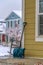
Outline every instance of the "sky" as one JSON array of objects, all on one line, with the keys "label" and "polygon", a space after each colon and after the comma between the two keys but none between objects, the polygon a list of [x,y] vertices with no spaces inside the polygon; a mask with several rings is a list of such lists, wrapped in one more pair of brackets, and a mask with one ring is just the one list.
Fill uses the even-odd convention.
[{"label": "sky", "polygon": [[11,11],[16,10],[20,10],[18,11],[22,10],[22,0],[0,0],[0,20],[2,20],[6,18],[10,13]]}]

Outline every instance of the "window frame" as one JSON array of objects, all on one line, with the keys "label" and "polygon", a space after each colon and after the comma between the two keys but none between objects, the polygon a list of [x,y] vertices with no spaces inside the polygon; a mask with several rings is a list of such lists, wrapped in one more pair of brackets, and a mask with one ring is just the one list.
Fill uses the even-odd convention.
[{"label": "window frame", "polygon": [[12,27],[12,20],[11,22],[11,29]]},{"label": "window frame", "polygon": [[[24,23],[25,17],[24,18],[25,15],[25,0],[22,0],[22,19]],[[24,33],[23,35],[22,44],[22,48],[24,48]]]},{"label": "window frame", "polygon": [[35,25],[35,41],[43,42],[43,35],[38,35],[39,30],[38,32],[39,28],[38,27],[39,24],[38,19],[39,21],[38,15],[42,15],[43,13],[39,13],[39,0],[36,0],[36,11],[35,9],[36,13],[35,18],[36,16],[35,22],[36,20]]},{"label": "window frame", "polygon": [[8,22],[8,29],[9,27],[9,20]]}]

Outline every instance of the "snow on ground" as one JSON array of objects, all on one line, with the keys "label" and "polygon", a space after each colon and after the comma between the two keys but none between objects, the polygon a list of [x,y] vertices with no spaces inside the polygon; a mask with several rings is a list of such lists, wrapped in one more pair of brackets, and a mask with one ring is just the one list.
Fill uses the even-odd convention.
[{"label": "snow on ground", "polygon": [[10,51],[10,47],[7,47],[0,45],[0,56],[10,55],[9,54],[8,52]]},{"label": "snow on ground", "polygon": [[[10,53],[10,47],[7,47],[0,45],[0,57],[3,56],[9,56],[10,55],[9,51]],[[13,54],[13,50],[12,48],[12,52]]]}]

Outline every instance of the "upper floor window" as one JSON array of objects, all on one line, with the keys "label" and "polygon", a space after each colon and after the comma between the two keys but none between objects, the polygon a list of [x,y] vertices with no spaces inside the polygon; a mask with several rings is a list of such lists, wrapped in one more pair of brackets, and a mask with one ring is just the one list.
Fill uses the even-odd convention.
[{"label": "upper floor window", "polygon": [[9,27],[9,20],[8,22],[8,29]]},{"label": "upper floor window", "polygon": [[11,21],[11,26],[12,28],[13,21]]},{"label": "upper floor window", "polygon": [[36,41],[43,41],[43,0],[36,0],[36,32],[35,30],[36,36],[35,37]]},{"label": "upper floor window", "polygon": [[39,0],[39,12],[42,13],[43,13],[43,0]]},{"label": "upper floor window", "polygon": [[18,20],[18,24],[20,24],[20,20]]}]

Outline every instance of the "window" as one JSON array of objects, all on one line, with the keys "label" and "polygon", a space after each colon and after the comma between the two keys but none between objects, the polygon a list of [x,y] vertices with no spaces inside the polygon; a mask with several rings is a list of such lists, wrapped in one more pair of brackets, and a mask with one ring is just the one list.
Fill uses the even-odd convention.
[{"label": "window", "polygon": [[42,13],[43,13],[43,0],[39,0],[39,12]]},{"label": "window", "polygon": [[9,20],[8,22],[8,29],[9,27]]},{"label": "window", "polygon": [[12,22],[11,20],[11,28],[12,26],[13,20]]},{"label": "window", "polygon": [[20,20],[18,20],[18,24],[20,24]]},{"label": "window", "polygon": [[43,0],[36,0],[36,27],[35,34],[36,32],[35,40],[38,41],[43,41]]},{"label": "window", "polygon": [[43,35],[43,15],[40,15],[39,18],[39,35]]},{"label": "window", "polygon": [[8,44],[8,36],[6,34],[6,41]]}]

